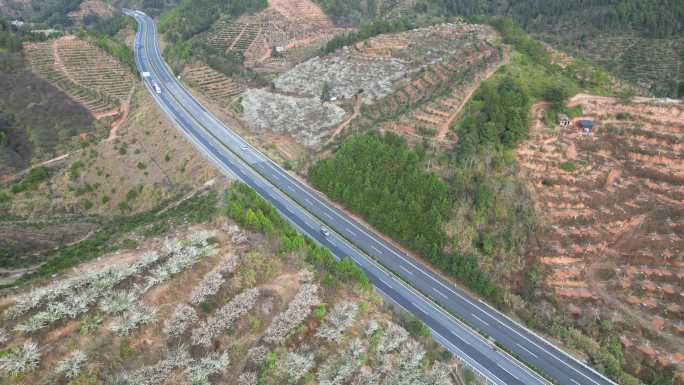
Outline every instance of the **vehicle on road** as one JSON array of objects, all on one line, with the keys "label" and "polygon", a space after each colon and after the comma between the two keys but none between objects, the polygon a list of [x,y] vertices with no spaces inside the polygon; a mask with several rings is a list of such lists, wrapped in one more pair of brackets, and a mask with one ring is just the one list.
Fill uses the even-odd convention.
[{"label": "vehicle on road", "polygon": [[240,148],[244,151],[248,150],[248,146],[245,144],[241,144]]},{"label": "vehicle on road", "polygon": [[157,94],[161,94],[161,89],[159,85],[155,82],[154,84],[153,82],[153,87],[155,91]]},{"label": "vehicle on road", "polygon": [[321,232],[325,237],[329,237],[330,236],[330,232],[327,228],[323,227],[322,226],[320,230]]}]

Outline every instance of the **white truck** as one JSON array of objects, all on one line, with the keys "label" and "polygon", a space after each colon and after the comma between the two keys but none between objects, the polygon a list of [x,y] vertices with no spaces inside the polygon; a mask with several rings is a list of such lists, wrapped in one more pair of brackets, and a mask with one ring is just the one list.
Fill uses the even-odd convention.
[{"label": "white truck", "polygon": [[159,83],[154,82],[153,85],[153,87],[155,91],[157,94],[161,94],[161,89],[159,85],[157,84]]}]

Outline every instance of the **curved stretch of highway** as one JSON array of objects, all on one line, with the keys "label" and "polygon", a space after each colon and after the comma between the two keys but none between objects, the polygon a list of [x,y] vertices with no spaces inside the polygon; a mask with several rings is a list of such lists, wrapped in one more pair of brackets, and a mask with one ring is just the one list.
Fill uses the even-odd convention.
[{"label": "curved stretch of highway", "polygon": [[[324,197],[299,181],[249,144],[205,109],[184,87],[165,64],[158,48],[155,25],[152,19],[140,11],[125,10],[126,14],[135,18],[139,26],[135,42],[135,59],[146,86],[158,104],[192,143],[224,172],[246,183],[277,208],[282,215],[300,231],[331,250],[336,257],[350,257],[364,270],[375,287],[384,297],[411,312],[431,329],[435,340],[459,357],[493,384],[549,384],[547,380],[503,351],[494,347],[492,340],[504,346],[525,362],[537,368],[554,382],[566,385],[601,385],[614,383],[493,308],[451,284],[414,259],[384,240],[374,232],[339,210]],[[331,230],[327,237],[321,230],[323,225]],[[490,337],[485,338],[471,327]]]}]

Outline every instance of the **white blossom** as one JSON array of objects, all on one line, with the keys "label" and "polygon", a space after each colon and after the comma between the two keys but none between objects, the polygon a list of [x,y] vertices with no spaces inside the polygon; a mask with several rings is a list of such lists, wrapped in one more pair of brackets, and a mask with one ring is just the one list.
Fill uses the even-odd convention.
[{"label": "white blossom", "polygon": [[137,274],[141,273],[152,265],[159,261],[161,257],[159,253],[155,251],[150,251],[142,254],[138,259],[136,263],[134,263],[132,267],[134,268]]},{"label": "white blossom", "polygon": [[293,382],[297,382],[301,378],[315,366],[314,354],[310,353],[306,353],[288,352],[285,358],[282,362],[282,370],[285,371]]},{"label": "white blossom", "polygon": [[319,337],[333,341],[340,342],[344,331],[348,328],[353,325],[358,308],[357,304],[347,301],[342,301],[334,306],[332,310],[327,315],[324,323],[319,329],[316,335]]},{"label": "white blossom", "polygon": [[213,296],[218,292],[225,281],[224,275],[217,271],[208,274],[204,278],[197,289],[192,294],[190,302],[195,305],[199,304],[204,301],[209,297]]},{"label": "white blossom", "polygon": [[346,384],[356,372],[360,366],[357,360],[342,358],[324,363],[320,368],[318,372],[318,377],[319,385],[339,385]]},{"label": "white blossom", "polygon": [[421,361],[425,355],[425,351],[421,344],[410,338],[401,348],[398,359],[398,365],[389,372],[390,375],[385,379],[384,383],[388,385],[422,385],[426,383],[421,366]]},{"label": "white blossom", "polygon": [[320,303],[320,300],[317,294],[318,288],[315,284],[304,284],[295,297],[288,305],[286,311],[276,316],[272,323],[266,331],[264,339],[266,342],[276,344],[281,343],[290,332],[292,330],[309,316],[312,307]]},{"label": "white blossom", "polygon": [[358,375],[353,383],[353,385],[379,385],[382,374],[374,372],[369,372],[371,373],[360,373],[360,375]]},{"label": "white blossom", "polygon": [[209,346],[214,338],[227,329],[231,327],[234,322],[241,316],[248,312],[254,306],[259,295],[259,291],[255,287],[244,291],[236,296],[228,303],[218,310],[215,315],[211,316],[198,327],[192,330],[191,338],[193,345],[200,345]]},{"label": "white blossom", "polygon": [[428,383],[432,385],[453,385],[451,374],[455,369],[453,366],[446,363],[440,362],[436,362],[433,366],[430,374],[428,378]]},{"label": "white blossom", "polygon": [[164,383],[176,369],[184,368],[192,363],[192,359],[186,346],[182,345],[176,349],[169,352],[165,358],[154,365],[142,367],[130,375],[125,375],[121,382],[128,385],[155,385]]},{"label": "white blossom", "polygon": [[175,309],[174,313],[164,322],[164,332],[171,338],[180,336],[187,330],[189,326],[198,320],[198,315],[194,308],[186,304],[178,304]]},{"label": "white blossom", "polygon": [[75,350],[66,358],[58,363],[56,367],[56,371],[58,374],[62,374],[67,378],[71,379],[77,377],[80,373],[83,365],[87,359],[87,354],[80,350]]},{"label": "white blossom", "polygon": [[247,356],[249,360],[256,364],[260,364],[266,360],[269,350],[266,346],[261,345],[249,349],[247,352]]},{"label": "white blossom", "polygon": [[117,316],[111,324],[110,329],[114,332],[120,335],[128,335],[132,331],[141,326],[155,322],[157,319],[157,311],[155,307],[147,305],[143,306],[138,305]]},{"label": "white blossom", "polygon": [[108,314],[115,314],[122,313],[132,308],[137,304],[139,295],[136,290],[119,290],[113,292],[110,294],[105,296],[99,301],[98,306],[102,311]]},{"label": "white blossom", "polygon": [[379,323],[376,320],[372,319],[366,323],[365,327],[364,332],[366,336],[370,336],[376,332],[380,327]]},{"label": "white blossom", "polygon": [[28,334],[34,332],[47,326],[48,322],[47,315],[46,313],[39,313],[26,320],[25,322],[19,323],[14,327],[14,331],[23,333]]},{"label": "white blossom", "polygon": [[192,385],[210,385],[209,377],[223,372],[228,366],[230,362],[228,352],[211,352],[206,356],[199,360],[194,361],[192,365],[185,370],[185,372],[189,379]]},{"label": "white blossom", "polygon": [[408,339],[408,332],[404,328],[400,326],[390,322],[384,331],[383,337],[378,347],[378,351],[381,353],[388,353],[392,351],[397,349],[403,343]]},{"label": "white blossom", "polygon": [[38,345],[31,341],[26,341],[22,347],[16,347],[12,348],[2,357],[0,357],[0,369],[5,373],[9,375],[16,375],[24,372],[28,370],[33,370],[37,368],[39,364],[41,356],[41,353]]},{"label": "white blossom", "polygon": [[152,287],[169,279],[174,275],[197,263],[201,257],[207,254],[206,248],[201,249],[193,245],[183,246],[176,241],[169,244],[165,243],[165,247],[171,250],[171,256],[160,265],[153,269],[151,275],[146,278],[146,283],[142,291],[144,292],[148,290]]},{"label": "white blossom", "polygon": [[238,381],[238,385],[257,385],[257,374],[254,372],[244,372],[239,376]]},{"label": "white blossom", "polygon": [[200,230],[195,232],[191,234],[189,240],[191,244],[196,245],[200,247],[207,247],[209,239],[216,236],[215,231],[204,230]]}]

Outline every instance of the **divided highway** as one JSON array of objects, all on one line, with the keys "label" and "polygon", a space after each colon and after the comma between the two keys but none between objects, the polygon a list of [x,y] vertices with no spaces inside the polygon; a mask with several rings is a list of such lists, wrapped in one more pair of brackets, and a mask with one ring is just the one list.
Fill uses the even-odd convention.
[{"label": "divided highway", "polygon": [[[614,383],[493,308],[451,284],[338,209],[319,193],[306,186],[250,145],[205,109],[183,86],[164,63],[158,47],[154,22],[141,11],[124,10],[126,14],[135,18],[139,26],[135,42],[135,59],[146,86],[158,104],[192,143],[223,171],[246,183],[277,208],[280,213],[300,231],[330,249],[338,258],[349,257],[363,269],[377,290],[389,300],[405,308],[430,327],[436,340],[494,384],[549,384],[545,379],[507,354],[494,347],[491,341],[474,332],[471,327],[477,329],[543,372],[556,383],[567,385],[605,385]],[[331,230],[329,237],[320,232],[323,225]],[[451,314],[465,321],[466,325]]]}]

